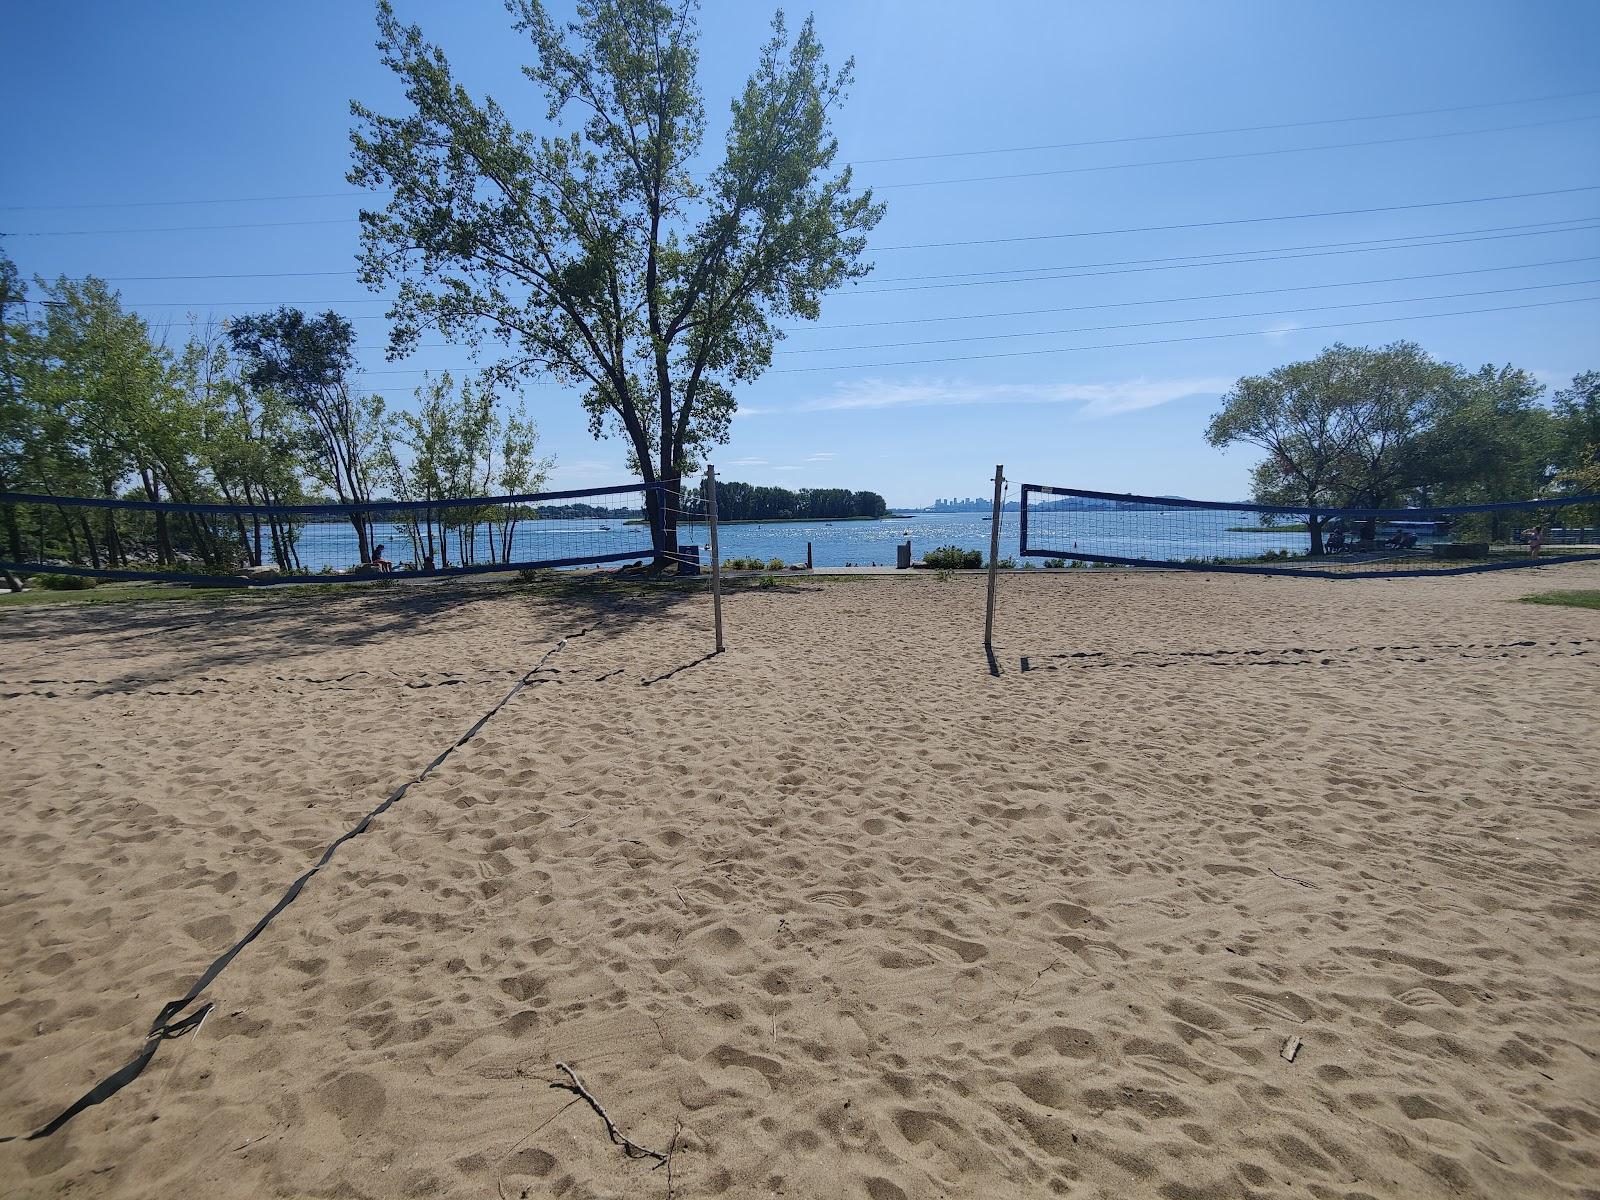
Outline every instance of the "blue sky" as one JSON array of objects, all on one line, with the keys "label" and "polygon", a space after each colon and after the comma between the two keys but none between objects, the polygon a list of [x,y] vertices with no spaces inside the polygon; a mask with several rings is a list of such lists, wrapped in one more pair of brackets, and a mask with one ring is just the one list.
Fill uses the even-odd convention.
[{"label": "blue sky", "polygon": [[[995,461],[1016,481],[1206,497],[1243,496],[1251,456],[1210,450],[1201,433],[1229,382],[1342,341],[1371,344],[1409,336],[1446,360],[1524,365],[1555,385],[1600,362],[1600,301],[1600,257],[1600,6],[1585,2],[1414,4],[828,2],[814,8],[830,57],[855,56],[858,82],[837,123],[842,155],[890,206],[873,238],[875,271],[782,345],[769,375],[744,390],[732,440],[715,458],[724,477],[791,486],[871,487],[901,505],[984,492]],[[359,196],[346,183],[350,99],[398,112],[397,87],[377,62],[370,5],[341,3],[8,5],[0,22],[0,224],[6,249],[27,274],[100,274],[178,341],[187,322],[287,302],[358,316],[368,385],[404,405],[425,369],[469,367],[464,350],[433,347],[400,364],[383,361],[384,311],[353,279]],[[498,3],[396,4],[446,48],[462,81],[536,127],[544,108],[517,71],[524,50]],[[765,35],[770,10],[760,3],[706,0],[701,72],[714,132]],[[622,445],[590,440],[575,398],[536,384],[525,393],[565,487],[605,484],[624,476]],[[310,194],[317,198],[217,203],[167,202]]]}]

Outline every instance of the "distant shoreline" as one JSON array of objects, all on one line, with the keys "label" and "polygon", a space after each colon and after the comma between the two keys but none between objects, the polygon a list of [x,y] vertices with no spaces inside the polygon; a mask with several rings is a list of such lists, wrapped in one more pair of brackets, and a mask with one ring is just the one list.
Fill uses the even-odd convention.
[{"label": "distant shoreline", "polygon": [[[888,513],[881,517],[857,516],[824,518],[812,517],[800,517],[718,520],[719,526],[785,523],[826,524],[853,522],[891,521],[909,519],[909,515]],[[680,524],[707,524],[703,519],[693,518],[680,519]],[[630,525],[644,525],[648,523],[645,519],[631,519],[623,523]]]}]

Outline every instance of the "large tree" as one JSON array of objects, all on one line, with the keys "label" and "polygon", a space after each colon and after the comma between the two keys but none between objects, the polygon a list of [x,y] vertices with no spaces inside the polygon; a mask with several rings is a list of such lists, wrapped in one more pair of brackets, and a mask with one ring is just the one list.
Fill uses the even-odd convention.
[{"label": "large tree", "polygon": [[574,23],[558,26],[536,0],[508,0],[517,30],[528,38],[531,59],[523,74],[544,94],[550,130],[540,135],[517,128],[494,99],[476,99],[454,81],[445,55],[416,26],[399,23],[386,0],[378,5],[379,49],[404,86],[410,111],[391,117],[355,102],[351,182],[393,193],[383,211],[363,211],[362,279],[375,288],[397,283],[390,342],[391,358],[409,354],[426,328],[476,347],[499,342],[491,376],[504,383],[537,373],[582,390],[592,434],[622,433],[642,478],[665,485],[657,558],[674,547],[680,481],[710,446],[726,441],[738,386],[765,370],[785,319],[815,319],[824,293],[866,273],[865,236],[883,214],[868,192],[853,194],[849,167],[837,170],[830,118],[851,80],[851,63],[830,70],[809,17],[791,40],[780,12],[744,91],[733,100],[721,163],[708,171],[700,165],[706,121],[697,79],[697,31],[692,0],[582,0]]},{"label": "large tree", "polygon": [[354,327],[333,310],[312,318],[296,308],[284,307],[274,312],[234,318],[227,329],[233,349],[244,361],[244,379],[253,390],[276,392],[302,419],[308,432],[304,465],[313,479],[333,490],[340,504],[348,506],[349,518],[357,536],[360,561],[367,564],[371,557],[370,522],[366,507],[372,499],[372,481],[383,432],[383,403],[378,396],[362,396],[355,387]]},{"label": "large tree", "polygon": [[[1262,376],[1243,376],[1223,398],[1222,408],[1213,416],[1205,434],[1208,441],[1219,448],[1241,442],[1266,452],[1251,474],[1256,502],[1300,508],[1319,508],[1343,503],[1345,491],[1343,472],[1348,465],[1349,432],[1345,421],[1353,396],[1350,362],[1337,345],[1314,360],[1286,364]],[[1324,521],[1313,514],[1308,518],[1312,555],[1323,554]]]}]

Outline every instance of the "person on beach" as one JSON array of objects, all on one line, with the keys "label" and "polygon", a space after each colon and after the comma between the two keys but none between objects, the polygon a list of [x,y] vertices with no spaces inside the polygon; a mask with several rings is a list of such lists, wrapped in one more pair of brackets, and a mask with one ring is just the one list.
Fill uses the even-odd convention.
[{"label": "person on beach", "polygon": [[1535,526],[1524,532],[1528,542],[1530,557],[1538,557],[1543,543],[1544,532],[1542,527]]},{"label": "person on beach", "polygon": [[371,566],[383,573],[393,572],[393,563],[382,556],[386,545],[380,544],[372,551]]}]

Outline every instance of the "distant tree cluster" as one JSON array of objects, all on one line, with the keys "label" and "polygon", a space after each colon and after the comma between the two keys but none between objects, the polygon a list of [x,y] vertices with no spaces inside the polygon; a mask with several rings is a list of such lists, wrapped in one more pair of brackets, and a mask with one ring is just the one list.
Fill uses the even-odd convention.
[{"label": "distant tree cluster", "polygon": [[[886,501],[879,493],[838,488],[814,488],[792,491],[781,487],[752,485],[747,483],[718,480],[716,496],[719,521],[746,520],[880,518],[887,513]],[[699,492],[686,493],[687,511],[702,516],[706,509],[705,485],[702,481]]]},{"label": "distant tree cluster", "polygon": [[[550,464],[537,456],[537,430],[521,411],[502,412],[476,389],[443,376],[419,388],[417,412],[387,412],[381,398],[358,390],[352,325],[333,311],[313,317],[291,307],[198,329],[180,349],[169,346],[100,279],[39,281],[33,302],[13,263],[0,255],[0,491],[67,497],[275,506],[323,502],[345,505],[365,564],[374,549],[366,506],[378,499],[446,500],[494,491],[531,492],[543,486]],[[62,561],[102,569],[170,567],[193,562],[215,571],[251,565],[299,571],[299,520],[279,514],[244,516],[0,504],[0,538],[11,561]],[[466,527],[488,517],[458,510],[450,514],[454,551],[445,541],[444,517],[422,516],[410,531],[420,560],[471,561],[476,543]],[[517,513],[497,514],[488,553],[507,549]]]},{"label": "distant tree cluster", "polygon": [[[1416,344],[1404,341],[1376,349],[1335,344],[1311,359],[1238,380],[1206,430],[1212,446],[1250,445],[1266,453],[1253,472],[1253,493],[1257,503],[1292,506],[1377,508],[1500,502],[1600,492],[1600,372],[1584,372],[1547,401],[1544,386],[1522,368],[1486,365],[1475,371],[1434,359]],[[1325,519],[1309,521],[1312,554],[1322,554]],[[1488,519],[1482,533],[1500,537],[1514,518]]]}]

